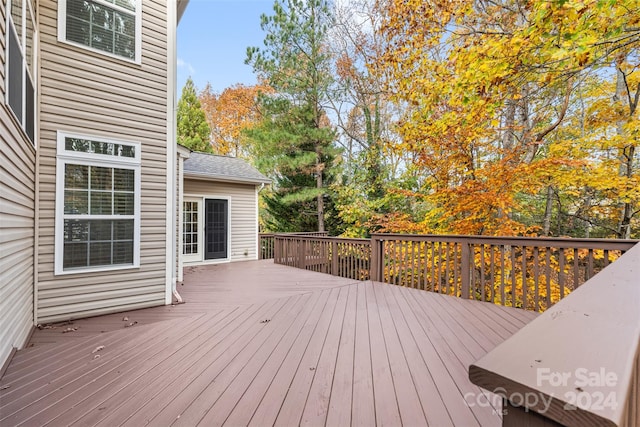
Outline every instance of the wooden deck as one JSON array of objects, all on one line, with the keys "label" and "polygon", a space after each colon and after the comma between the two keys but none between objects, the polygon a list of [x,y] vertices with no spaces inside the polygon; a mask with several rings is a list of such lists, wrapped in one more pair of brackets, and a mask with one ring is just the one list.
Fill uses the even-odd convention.
[{"label": "wooden deck", "polygon": [[[75,321],[72,332],[62,333],[70,325],[40,330],[34,335],[32,347],[17,352],[0,383],[0,426],[45,425],[215,426],[316,425],[499,426],[502,420],[494,408],[472,404],[483,392],[468,381],[468,366],[537,316],[533,313],[373,282],[361,282],[275,265],[269,260],[195,268],[185,272],[185,285],[180,288],[185,304]],[[123,325],[137,321],[131,328]]]}]

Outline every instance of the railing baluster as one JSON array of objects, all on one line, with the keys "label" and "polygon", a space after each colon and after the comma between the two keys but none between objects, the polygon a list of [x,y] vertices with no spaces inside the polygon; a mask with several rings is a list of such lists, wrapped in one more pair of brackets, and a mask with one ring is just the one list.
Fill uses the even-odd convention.
[{"label": "railing baluster", "polygon": [[495,247],[494,245],[490,245],[490,268],[491,286],[490,291],[491,289],[491,297],[490,301],[495,304]]},{"label": "railing baluster", "polygon": [[534,298],[535,310],[536,312],[540,311],[539,306],[539,249],[536,245],[533,249],[534,273]]},{"label": "railing baluster", "polygon": [[450,294],[449,271],[449,255],[450,249],[449,251],[450,246],[449,243],[445,243],[445,283],[446,288],[445,292],[447,295]]},{"label": "railing baluster", "polygon": [[560,289],[560,298],[562,299],[564,296],[564,289],[565,271],[564,273],[565,266],[565,262],[564,249],[560,249],[559,252],[559,274],[558,281]]},{"label": "railing baluster", "polygon": [[505,298],[506,300],[505,289],[505,255],[506,257],[505,251],[505,247],[504,245],[500,245],[500,251],[501,273],[501,281],[500,285],[501,293],[501,303],[503,306],[506,305]]},{"label": "railing baluster", "polygon": [[444,293],[444,291],[442,283],[442,253],[442,248],[443,242],[439,242],[438,251],[438,282],[439,291],[440,293]]},{"label": "railing baluster", "polygon": [[521,253],[522,261],[521,259],[522,289],[522,295],[523,293],[522,302],[522,307],[526,310],[528,306],[527,271],[527,250],[526,246],[521,246]]},{"label": "railing baluster", "polygon": [[551,248],[547,246],[546,251],[545,259],[546,263],[546,300],[547,304],[546,309],[550,308],[552,304],[551,293]]},{"label": "railing baluster", "polygon": [[485,248],[484,244],[480,244],[482,245],[479,245],[480,251],[480,276],[481,296],[481,301],[486,301],[485,282]]},{"label": "railing baluster", "polygon": [[510,246],[509,248],[511,255],[511,280],[512,284],[511,291],[511,307],[517,307],[516,303],[517,299],[516,293],[517,285],[516,263],[515,248],[514,246]]},{"label": "railing baluster", "polygon": [[574,258],[573,279],[573,285],[572,290],[576,290],[580,283],[579,276],[579,253],[577,248],[574,248],[573,252]]},{"label": "railing baluster", "polygon": [[454,277],[453,286],[454,284],[453,295],[455,296],[459,296],[459,287],[460,289],[459,282],[458,284],[460,273],[459,275],[460,263],[458,257],[458,243],[454,242],[453,244],[454,258],[453,256],[454,268]]},{"label": "railing baluster", "polygon": [[471,256],[470,243],[466,242],[462,243],[461,252],[462,259],[461,260],[461,289],[462,287],[461,297],[466,299],[470,299],[470,291],[471,283],[470,270]]}]

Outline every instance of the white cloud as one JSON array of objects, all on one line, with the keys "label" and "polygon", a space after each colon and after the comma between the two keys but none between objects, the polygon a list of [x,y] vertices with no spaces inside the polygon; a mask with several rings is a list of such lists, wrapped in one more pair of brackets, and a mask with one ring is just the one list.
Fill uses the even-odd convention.
[{"label": "white cloud", "polygon": [[195,74],[195,70],[191,64],[184,61],[183,59],[179,58],[177,60],[177,67],[182,68],[186,68],[188,71],[190,75],[191,75]]}]

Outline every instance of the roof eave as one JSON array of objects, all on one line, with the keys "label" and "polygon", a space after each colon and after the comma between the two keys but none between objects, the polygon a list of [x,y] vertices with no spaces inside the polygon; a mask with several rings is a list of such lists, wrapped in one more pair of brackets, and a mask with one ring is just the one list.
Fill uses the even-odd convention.
[{"label": "roof eave", "polygon": [[189,0],[177,0],[177,23],[179,23],[185,11],[188,4]]}]

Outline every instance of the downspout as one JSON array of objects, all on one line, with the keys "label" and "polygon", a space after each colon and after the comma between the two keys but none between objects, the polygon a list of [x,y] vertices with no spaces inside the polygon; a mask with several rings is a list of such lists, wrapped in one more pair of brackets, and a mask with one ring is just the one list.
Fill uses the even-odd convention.
[{"label": "downspout", "polygon": [[167,244],[166,253],[166,276],[165,305],[171,304],[176,292],[176,271],[177,267],[176,258],[176,239],[176,202],[177,192],[176,176],[177,157],[176,134],[176,94],[177,90],[176,73],[176,54],[177,44],[176,40],[177,24],[177,5],[175,1],[167,1],[167,38],[168,42],[167,57],[167,79],[168,83],[167,94],[167,177],[166,186],[167,190],[166,203],[166,240]]},{"label": "downspout", "polygon": [[265,183],[261,183],[259,188],[257,188],[256,193],[255,201],[256,229],[256,260],[261,259],[261,252],[259,232],[259,194],[263,189],[265,187]]}]

